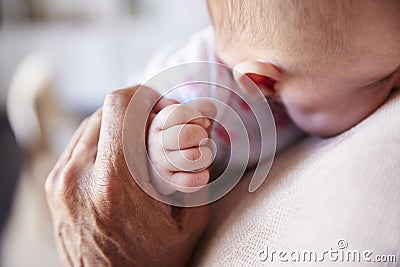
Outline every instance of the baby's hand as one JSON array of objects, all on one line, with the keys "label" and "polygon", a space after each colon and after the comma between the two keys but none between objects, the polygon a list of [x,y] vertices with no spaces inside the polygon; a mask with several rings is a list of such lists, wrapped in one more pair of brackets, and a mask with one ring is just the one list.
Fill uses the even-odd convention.
[{"label": "baby's hand", "polygon": [[178,104],[172,104],[162,109],[156,114],[151,123],[148,132],[147,145],[152,167],[150,165],[150,170],[151,182],[158,192],[165,195],[174,193],[175,191],[186,192],[193,192],[200,189],[208,183],[210,176],[208,168],[213,160],[213,154],[211,149],[207,146],[208,136],[207,128],[212,124],[203,114],[196,109],[186,105]]}]

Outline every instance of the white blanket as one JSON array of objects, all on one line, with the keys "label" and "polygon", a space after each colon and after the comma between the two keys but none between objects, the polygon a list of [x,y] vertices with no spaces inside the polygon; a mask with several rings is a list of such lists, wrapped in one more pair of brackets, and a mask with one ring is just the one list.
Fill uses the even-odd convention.
[{"label": "white blanket", "polygon": [[[305,250],[314,251],[318,257],[317,261],[322,259],[324,251],[339,251],[330,258],[326,253],[320,266],[396,266],[400,261],[400,92],[396,91],[384,105],[366,119],[351,129],[338,136],[326,139],[308,137],[278,156],[267,179],[259,190],[250,195],[247,191],[249,179],[244,179],[230,194],[212,205],[212,220],[204,239],[196,254],[193,266],[278,266],[287,259],[286,266],[292,266],[298,254],[303,256]],[[388,256],[395,255],[398,263],[365,262],[377,260],[378,255]],[[354,262],[352,256],[347,256],[349,250],[361,256],[360,262]],[[306,260],[301,259],[296,266],[311,266],[307,254]],[[276,251],[272,262],[270,253]],[[269,257],[265,259],[268,251]]]}]

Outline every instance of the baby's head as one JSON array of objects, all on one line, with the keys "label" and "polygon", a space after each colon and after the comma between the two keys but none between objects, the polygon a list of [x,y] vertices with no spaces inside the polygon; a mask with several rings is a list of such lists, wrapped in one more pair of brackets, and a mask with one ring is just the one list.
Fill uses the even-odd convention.
[{"label": "baby's head", "polygon": [[[312,134],[327,136],[337,134],[352,127],[370,114],[386,100],[393,88],[400,86],[400,0],[331,0],[209,0],[208,4],[215,31],[216,46],[218,55],[221,60],[251,78],[261,89],[266,96],[281,102],[295,123],[304,130]],[[237,81],[241,83],[241,78],[236,76]]]}]

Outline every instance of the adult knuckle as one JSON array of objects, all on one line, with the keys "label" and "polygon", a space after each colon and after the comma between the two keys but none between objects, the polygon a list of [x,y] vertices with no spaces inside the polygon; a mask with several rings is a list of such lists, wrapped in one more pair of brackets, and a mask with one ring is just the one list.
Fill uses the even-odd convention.
[{"label": "adult knuckle", "polygon": [[79,141],[75,146],[72,157],[76,157],[79,158],[82,154],[87,152],[89,149],[90,148],[87,142],[81,141]]},{"label": "adult knuckle", "polygon": [[111,92],[107,95],[104,102],[104,106],[107,107],[118,106],[123,105],[130,101],[130,99],[132,95],[132,89],[119,89]]},{"label": "adult knuckle", "polygon": [[75,189],[77,188],[78,181],[80,178],[80,170],[74,163],[68,162],[65,166],[52,170],[46,179],[44,186],[46,197],[50,206],[56,203],[69,206],[70,202],[74,200]]},{"label": "adult knuckle", "polygon": [[49,174],[46,179],[45,182],[44,187],[46,196],[49,197],[51,197],[53,195],[54,191],[54,187],[57,175],[56,176],[56,171],[54,168]]},{"label": "adult knuckle", "polygon": [[77,167],[72,161],[68,162],[64,168],[58,175],[56,183],[52,186],[54,186],[54,190],[58,193],[65,194],[65,192],[69,191],[72,186],[79,180],[80,176],[81,168]]},{"label": "adult knuckle", "polygon": [[86,123],[87,124],[89,120],[89,117],[84,118],[81,122],[80,121],[79,127],[84,127]]}]

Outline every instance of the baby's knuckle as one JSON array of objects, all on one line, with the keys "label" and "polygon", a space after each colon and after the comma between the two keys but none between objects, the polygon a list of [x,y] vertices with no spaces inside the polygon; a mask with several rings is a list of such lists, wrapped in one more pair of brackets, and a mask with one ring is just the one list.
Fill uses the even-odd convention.
[{"label": "baby's knuckle", "polygon": [[182,129],[180,132],[179,136],[182,141],[187,142],[195,140],[196,140],[199,144],[202,139],[207,138],[207,133],[201,126],[192,124],[186,124]]},{"label": "baby's knuckle", "polygon": [[185,143],[191,140],[195,132],[193,128],[188,125],[184,125],[181,129],[179,133],[179,141],[183,143]]},{"label": "baby's knuckle", "polygon": [[189,160],[190,161],[195,161],[199,159],[201,155],[200,151],[198,149],[192,148],[194,149],[184,150],[183,151],[183,157],[184,157],[183,161]]},{"label": "baby's knuckle", "polygon": [[175,112],[180,109],[181,104],[172,104],[168,106],[161,110],[158,114],[161,115],[166,116],[166,115],[168,116],[175,115]]},{"label": "baby's knuckle", "polygon": [[203,170],[205,171],[195,172],[191,174],[190,175],[190,180],[189,178],[187,182],[188,182],[187,186],[192,187],[200,186],[204,185],[208,182],[209,178],[209,174],[208,170]]},{"label": "baby's knuckle", "polygon": [[213,158],[213,154],[212,150],[208,147],[205,146],[200,148],[201,150],[201,154],[204,158],[205,161],[209,164],[211,164]]},{"label": "baby's knuckle", "polygon": [[195,113],[197,112],[190,107],[180,104],[174,109],[174,116],[177,116],[181,122],[185,123],[189,122],[185,120],[190,120],[194,112]]},{"label": "baby's knuckle", "polygon": [[193,180],[194,181],[196,186],[203,185],[204,185],[208,182],[209,178],[210,175],[208,170],[204,170],[200,172],[197,172]]}]

